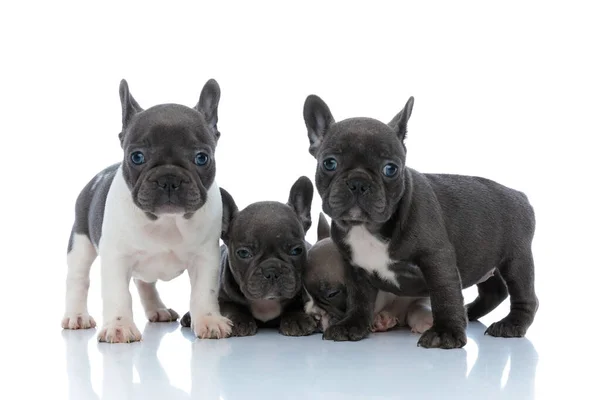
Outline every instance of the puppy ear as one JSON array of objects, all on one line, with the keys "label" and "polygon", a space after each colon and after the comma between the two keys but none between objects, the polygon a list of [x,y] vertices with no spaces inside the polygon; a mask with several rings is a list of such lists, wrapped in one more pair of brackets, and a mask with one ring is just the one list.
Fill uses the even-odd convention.
[{"label": "puppy ear", "polygon": [[222,218],[221,234],[221,238],[226,245],[230,244],[229,243],[229,230],[232,221],[238,212],[238,208],[232,196],[225,189],[221,188],[220,189],[223,207]]},{"label": "puppy ear", "polygon": [[313,194],[313,187],[312,183],[308,177],[302,176],[295,182],[290,191],[289,195],[288,204],[294,211],[302,223],[305,234],[311,226],[311,209]]},{"label": "puppy ear", "polygon": [[306,128],[307,126],[309,140],[310,142],[309,153],[315,157],[318,150],[321,144],[325,134],[331,125],[335,122],[330,110],[324,101],[316,95],[309,95],[306,99],[304,105],[304,117]]},{"label": "puppy ear", "polygon": [[217,126],[218,118],[218,106],[220,99],[220,87],[216,80],[210,78],[203,87],[198,103],[194,108],[198,111],[202,113],[208,126],[215,137],[218,140],[220,136]]},{"label": "puppy ear", "polygon": [[130,93],[127,81],[123,78],[120,83],[119,90],[120,99],[122,108],[122,130],[119,135],[121,142],[123,142],[124,134],[127,126],[131,121],[132,117],[143,110],[136,101]]},{"label": "puppy ear", "polygon": [[404,142],[405,138],[406,138],[407,126],[408,121],[411,115],[414,102],[414,98],[412,95],[408,100],[405,106],[388,124],[396,133],[401,142]]},{"label": "puppy ear", "polygon": [[321,211],[319,214],[319,219],[317,229],[317,240],[319,241],[323,239],[328,238],[330,235],[330,227],[327,220],[325,216]]}]

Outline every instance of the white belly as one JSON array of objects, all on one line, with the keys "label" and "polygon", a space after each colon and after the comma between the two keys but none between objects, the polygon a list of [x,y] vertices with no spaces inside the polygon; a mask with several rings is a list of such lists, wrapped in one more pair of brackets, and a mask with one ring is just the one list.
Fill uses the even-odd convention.
[{"label": "white belly", "polygon": [[135,261],[132,273],[133,277],[146,282],[154,282],[158,280],[164,281],[168,281],[182,274],[187,268],[187,262],[178,256],[172,251],[166,251],[161,253],[149,254],[142,252],[135,255]]},{"label": "white belly", "polygon": [[397,281],[394,273],[388,267],[394,262],[389,258],[388,249],[388,244],[380,240],[374,236],[363,226],[355,226],[350,229],[345,239],[352,252],[352,262],[357,266],[371,273],[377,273],[379,278],[390,282],[397,285]]}]

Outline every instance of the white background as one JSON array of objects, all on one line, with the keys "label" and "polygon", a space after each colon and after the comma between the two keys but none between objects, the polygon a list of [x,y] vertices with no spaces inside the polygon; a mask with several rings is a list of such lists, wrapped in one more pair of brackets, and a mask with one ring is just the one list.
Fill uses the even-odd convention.
[{"label": "white background", "polygon": [[[218,126],[222,134],[217,151],[217,181],[232,194],[240,207],[259,200],[286,200],[290,186],[302,174],[314,179],[315,161],[309,154],[302,109],[307,94],[316,93],[328,103],[336,120],[363,115],[389,121],[412,94],[416,101],[408,129],[408,165],[423,172],[445,172],[484,176],[525,192],[536,209],[537,227],[534,249],[540,310],[530,331],[541,359],[552,359],[565,367],[538,367],[537,389],[542,395],[580,386],[593,375],[585,360],[597,353],[599,328],[597,290],[599,271],[598,136],[600,132],[600,15],[594,2],[475,2],[262,2],[100,2],[3,2],[0,12],[0,119],[3,179],[0,200],[2,219],[1,329],[3,372],[13,386],[41,392],[50,389],[63,390],[64,362],[59,340],[66,271],[65,254],[77,193],[95,173],[122,157],[117,135],[122,126],[118,89],[120,78],[127,78],[132,93],[143,108],[168,101],[194,106],[205,81],[215,77],[222,89]],[[161,287],[165,301],[182,313],[188,303],[188,279],[185,275]],[[92,269],[90,313],[101,318],[97,262]],[[321,202],[315,191],[313,214],[315,225]],[[315,230],[310,230],[309,241],[316,239]],[[31,385],[32,375],[41,383]]]}]

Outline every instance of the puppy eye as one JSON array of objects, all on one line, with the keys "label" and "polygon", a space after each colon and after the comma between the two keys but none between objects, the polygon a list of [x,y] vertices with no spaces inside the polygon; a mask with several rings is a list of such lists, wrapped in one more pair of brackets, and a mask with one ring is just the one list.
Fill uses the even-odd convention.
[{"label": "puppy eye", "polygon": [[323,167],[328,171],[335,171],[337,167],[337,161],[333,158],[330,157],[330,158],[325,159],[323,162]]},{"label": "puppy eye", "polygon": [[247,259],[252,257],[252,253],[247,249],[238,249],[236,252],[237,256],[242,259]]},{"label": "puppy eye", "polygon": [[140,151],[136,151],[132,153],[131,152],[130,158],[133,164],[136,165],[140,165],[145,163],[145,159],[144,154]]},{"label": "puppy eye", "polygon": [[202,166],[206,165],[209,159],[209,157],[206,153],[202,152],[200,152],[196,154],[195,159],[195,164],[198,166]]},{"label": "puppy eye", "polygon": [[391,177],[395,176],[398,172],[398,166],[392,163],[389,163],[384,166],[383,173],[386,177]]},{"label": "puppy eye", "polygon": [[329,292],[328,292],[326,296],[329,299],[331,299],[339,295],[340,291],[341,290],[333,290]]},{"label": "puppy eye", "polygon": [[297,246],[292,249],[289,254],[292,256],[297,256],[303,253],[303,249],[301,246]]}]

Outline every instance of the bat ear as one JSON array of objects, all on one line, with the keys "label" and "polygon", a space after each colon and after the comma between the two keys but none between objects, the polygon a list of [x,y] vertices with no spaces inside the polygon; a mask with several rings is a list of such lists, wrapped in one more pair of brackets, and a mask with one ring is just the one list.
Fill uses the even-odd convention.
[{"label": "bat ear", "polygon": [[309,178],[305,176],[301,176],[294,184],[291,189],[289,194],[288,203],[287,203],[294,211],[300,220],[302,224],[305,234],[311,228],[311,208],[313,196],[313,185]]},{"label": "bat ear", "polygon": [[309,153],[315,157],[320,146],[327,131],[334,122],[334,119],[327,104],[319,97],[315,95],[310,95],[305,99],[304,110],[304,118],[310,143]]},{"label": "bat ear", "polygon": [[412,112],[414,101],[414,97],[411,96],[408,100],[404,108],[392,119],[388,125],[395,131],[400,141],[404,143],[406,137],[407,129],[407,124]]},{"label": "bat ear", "polygon": [[202,113],[209,128],[217,140],[220,138],[220,133],[217,127],[218,117],[218,107],[220,99],[220,87],[216,80],[211,79],[206,82],[203,88],[198,102],[194,108],[198,111]]}]

